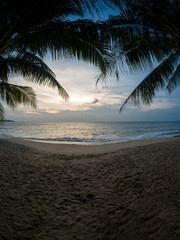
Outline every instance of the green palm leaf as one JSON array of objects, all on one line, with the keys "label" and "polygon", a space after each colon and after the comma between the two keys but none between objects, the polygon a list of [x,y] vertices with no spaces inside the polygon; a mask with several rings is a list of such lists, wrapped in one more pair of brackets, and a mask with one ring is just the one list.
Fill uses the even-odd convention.
[{"label": "green palm leaf", "polygon": [[46,85],[44,84],[46,84],[52,87],[56,87],[58,89],[59,93],[63,98],[67,100],[68,99],[68,95],[64,89],[55,78],[55,75],[49,68],[41,59],[34,55],[29,53],[25,53],[23,54],[19,54],[16,56],[10,56],[0,61],[0,66],[2,64],[1,63],[6,64],[7,68],[7,72],[6,75],[11,74],[9,73],[15,74],[19,74],[23,76],[26,80],[40,84]]},{"label": "green palm leaf", "polygon": [[8,83],[1,82],[0,85],[0,95],[2,100],[6,101],[7,105],[11,107],[13,109],[17,108],[18,105],[21,104],[30,106],[36,108],[36,96],[32,88],[30,87],[24,86],[20,86]]},{"label": "green palm leaf", "polygon": [[155,96],[155,92],[161,88],[161,89],[165,87],[166,83],[167,82],[168,82],[169,77],[173,75],[175,67],[180,57],[176,54],[172,53],[169,57],[160,64],[143,80],[133,91],[128,97],[122,105],[120,109],[121,112],[124,107],[129,101],[133,101],[135,105],[139,105],[141,100],[143,104],[150,104],[152,101],[153,96]]},{"label": "green palm leaf", "polygon": [[120,15],[116,17],[111,17],[107,22],[112,28],[111,34],[113,47],[117,52],[117,56],[121,61],[121,65],[125,62],[131,72],[139,70],[144,70],[148,67],[153,68],[153,65],[158,63],[158,67],[153,70],[134,90],[125,101],[119,110],[121,111],[130,100],[134,102],[135,106],[141,103],[150,104],[157,91],[166,87],[170,94],[179,84],[179,77],[180,79],[179,71],[180,67],[177,65],[180,55],[180,31],[179,27],[180,15],[180,6],[178,1],[161,0],[157,2],[153,0],[139,0],[131,1],[127,0]]},{"label": "green palm leaf", "polygon": [[4,114],[4,109],[1,103],[0,104],[0,121],[3,122],[5,113]]},{"label": "green palm leaf", "polygon": [[168,92],[171,93],[175,90],[180,83],[180,64],[179,64],[176,69],[173,75],[170,79],[166,88],[167,88]]}]

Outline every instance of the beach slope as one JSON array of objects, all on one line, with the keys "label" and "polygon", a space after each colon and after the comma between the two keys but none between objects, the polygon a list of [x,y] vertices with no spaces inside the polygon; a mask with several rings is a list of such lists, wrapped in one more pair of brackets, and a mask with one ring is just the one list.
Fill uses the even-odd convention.
[{"label": "beach slope", "polygon": [[0,239],[55,240],[69,240],[74,239],[83,240],[96,239],[119,240],[154,239],[159,240],[180,239],[180,137],[134,141],[125,143],[109,144],[94,146],[82,146],[31,142],[22,140],[0,140]]}]

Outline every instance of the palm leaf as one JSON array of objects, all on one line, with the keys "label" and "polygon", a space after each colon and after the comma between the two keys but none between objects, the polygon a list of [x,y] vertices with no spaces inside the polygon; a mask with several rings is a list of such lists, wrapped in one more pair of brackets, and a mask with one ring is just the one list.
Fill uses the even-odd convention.
[{"label": "palm leaf", "polygon": [[2,100],[6,101],[7,105],[14,109],[20,104],[27,105],[36,108],[36,96],[32,88],[30,87],[24,86],[20,86],[8,83],[1,82],[0,85],[0,95]]},{"label": "palm leaf", "polygon": [[[136,1],[127,1],[120,16],[109,19],[108,24],[113,27],[112,36],[112,40],[115,51],[117,51],[117,55],[123,64],[125,62],[131,72],[139,70],[144,70],[148,67],[152,68],[155,62],[159,64],[135,89],[124,102],[120,109],[120,112],[131,99],[136,106],[141,102],[145,104],[150,104],[157,90],[162,89],[167,85],[167,89],[170,93],[179,85],[180,69],[179,64],[176,69],[179,57],[180,47],[179,43],[180,35],[179,25],[180,17],[180,6],[178,1],[161,0],[157,3],[153,0],[138,0]],[[119,46],[119,51],[117,50]]]},{"label": "palm leaf", "polygon": [[120,111],[122,111],[124,107],[129,101],[133,101],[135,105],[139,105],[141,100],[143,104],[150,104],[152,101],[153,96],[155,95],[155,91],[164,88],[165,84],[168,80],[170,76],[174,73],[174,66],[177,62],[179,58],[179,56],[173,53],[171,55],[160,64],[143,80],[133,91],[121,106]]},{"label": "palm leaf", "polygon": [[[49,21],[54,20],[61,19],[61,20],[68,16],[72,15],[77,16],[83,16],[84,12],[88,11],[92,15],[95,13],[100,13],[107,6],[112,8],[117,6],[120,7],[122,1],[116,0],[92,0],[88,1],[82,0],[46,0],[45,2],[41,0],[24,1],[20,0],[16,0],[16,2],[10,0],[0,1],[0,9],[1,13],[0,20],[0,31],[1,35],[0,44],[4,39],[6,43],[7,42],[14,37],[15,34],[20,36],[29,31],[33,31],[35,26],[39,26],[46,25]],[[0,45],[0,53],[1,51],[1,43]],[[20,5],[22,7],[16,7]]]},{"label": "palm leaf", "polygon": [[179,64],[176,69],[173,75],[172,76],[169,80],[167,87],[166,87],[170,95],[174,90],[175,90],[180,83],[180,64]]},{"label": "palm leaf", "polygon": [[[175,48],[174,40],[178,34],[176,42],[178,42],[179,35],[178,24],[178,14],[175,14],[177,8],[172,6],[171,1],[161,1],[164,10],[157,4],[151,0],[144,1],[140,0],[136,1],[126,1],[125,7],[120,15],[115,17],[111,17],[107,22],[113,28],[112,35],[112,39],[114,42],[114,44],[119,46],[119,54],[125,55],[127,64],[131,71],[142,70],[148,66],[152,66],[154,59],[155,59],[159,62]],[[115,45],[115,49],[118,48]]]},{"label": "palm leaf", "polygon": [[35,55],[28,53],[24,53],[26,54],[18,54],[16,57],[10,56],[2,61],[0,63],[2,62],[7,64],[7,76],[9,73],[16,74],[21,74],[26,80],[40,84],[46,85],[44,84],[46,84],[52,87],[56,87],[58,89],[59,93],[63,98],[67,100],[68,99],[68,95],[64,89],[55,78],[54,76],[56,76],[54,74],[44,62],[36,56],[33,56]]},{"label": "palm leaf", "polygon": [[71,23],[57,21],[55,22],[51,22],[46,25],[46,27],[43,26],[28,34],[20,38],[15,45],[17,49],[24,49],[24,51],[29,51],[42,57],[45,57],[47,53],[51,53],[53,60],[65,58],[72,58],[81,61],[89,62],[101,70],[101,76],[105,77],[108,73],[112,74],[113,70],[112,62],[113,56],[110,52],[106,50],[105,42],[100,34],[98,34],[99,28],[95,23],[88,21],[78,21]]},{"label": "palm leaf", "polygon": [[44,63],[42,59],[35,55],[29,52],[24,52],[26,53],[21,53],[23,54],[16,56],[19,58],[21,58],[25,60],[35,64],[39,66],[44,70],[50,74],[55,78],[56,78],[56,76],[54,72]]},{"label": "palm leaf", "polygon": [[0,121],[3,122],[4,120],[4,115],[5,115],[3,106],[2,106],[0,102]]},{"label": "palm leaf", "polygon": [[[173,45],[170,40],[170,36],[161,34],[151,27],[140,24],[141,20],[139,19],[132,20],[129,16],[126,20],[124,16],[120,16],[115,23],[112,19],[112,23],[109,25],[112,26],[112,31],[110,32],[111,40],[114,51],[116,51],[116,56],[120,59],[124,59],[128,66],[130,71],[143,70],[149,66],[153,66],[155,60],[159,62],[167,55],[172,51]],[[119,58],[123,56],[126,58]]]}]

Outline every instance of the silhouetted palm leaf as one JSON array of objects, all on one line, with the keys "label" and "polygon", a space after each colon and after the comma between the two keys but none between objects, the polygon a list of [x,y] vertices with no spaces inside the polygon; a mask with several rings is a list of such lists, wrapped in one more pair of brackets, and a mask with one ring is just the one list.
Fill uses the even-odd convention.
[{"label": "silhouetted palm leaf", "polygon": [[24,86],[20,86],[8,83],[1,82],[0,85],[0,95],[2,100],[6,101],[7,105],[14,109],[20,104],[22,104],[30,106],[36,108],[36,96],[32,88],[30,87]]},{"label": "silhouetted palm leaf", "polygon": [[119,48],[117,52],[117,56],[125,62],[131,72],[138,70],[145,70],[148,66],[153,67],[156,61],[158,65],[135,89],[129,96],[123,104],[120,110],[121,111],[128,101],[132,100],[136,106],[141,103],[150,104],[157,90],[166,87],[170,94],[180,82],[179,80],[179,65],[177,65],[180,55],[180,30],[179,26],[180,18],[180,5],[178,1],[162,0],[158,1],[152,0],[136,0],[132,1],[130,0],[125,2],[126,3],[120,16],[112,17],[106,22],[113,28],[112,35],[112,40],[116,50]]},{"label": "silhouetted palm leaf", "polygon": [[[155,96],[156,91],[165,87],[169,79],[169,75],[171,77],[174,72],[175,67],[179,58],[176,54],[172,54],[150,73],[140,84],[136,87],[123,104],[120,109],[120,111],[122,110],[124,106],[129,100],[133,101],[135,105],[139,105],[140,104],[140,100],[145,104],[150,104],[152,101],[153,96]],[[172,83],[173,85],[173,81],[172,79]],[[174,83],[175,85],[175,81],[174,79]]]},{"label": "silhouetted palm leaf", "polygon": [[[32,88],[30,87],[24,86],[20,86],[4,82],[0,82],[0,98],[7,103],[8,106],[13,109],[17,108],[19,104],[21,104],[33,107],[34,108],[36,108],[36,96]],[[0,104],[0,120],[3,121],[5,113],[4,114],[4,109],[1,103]]]},{"label": "silhouetted palm leaf", "polygon": [[32,32],[28,33],[24,36],[21,36],[18,40],[15,45],[17,49],[23,49],[23,51],[29,51],[35,54],[37,54],[43,58],[47,53],[51,53],[53,61],[54,60],[65,58],[73,58],[77,60],[82,60],[90,63],[101,70],[101,76],[105,77],[107,74],[111,74],[116,66],[111,64],[114,62],[112,61],[113,57],[105,46],[101,34],[98,34],[98,31],[102,31],[100,26],[90,21],[80,21],[72,22],[62,22],[58,21],[54,22],[50,22],[45,26],[41,26],[37,29]]},{"label": "silhouetted palm leaf", "polygon": [[179,64],[176,69],[176,70],[170,79],[167,85],[167,89],[169,92],[170,93],[174,91],[180,83],[180,64]]},{"label": "silhouetted palm leaf", "polygon": [[[52,87],[56,87],[58,89],[59,93],[64,99],[68,99],[68,95],[61,85],[59,83],[55,78],[55,74],[49,68],[41,59],[34,55],[30,53],[24,52],[26,53],[15,55],[17,56],[10,56],[6,58],[1,59],[0,64],[1,66],[1,62],[4,66],[6,63],[6,68],[3,68],[3,75],[2,75],[0,70],[0,75],[1,79],[5,82],[6,78],[3,78],[4,75],[8,78],[9,73],[18,74],[22,75],[26,80],[40,84],[47,84]],[[6,69],[6,73],[5,71],[4,69]]]},{"label": "silhouetted palm leaf", "polygon": [[1,103],[0,104],[0,121],[2,121],[3,123],[4,117],[4,113],[5,115],[4,110],[4,109]]}]

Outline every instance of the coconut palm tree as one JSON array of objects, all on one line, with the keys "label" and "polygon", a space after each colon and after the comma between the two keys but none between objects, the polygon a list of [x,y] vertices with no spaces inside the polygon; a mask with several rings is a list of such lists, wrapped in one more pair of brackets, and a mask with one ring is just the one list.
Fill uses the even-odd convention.
[{"label": "coconut palm tree", "polygon": [[[118,60],[121,64],[120,67],[124,64],[129,67],[130,72],[138,70],[144,70],[151,65],[152,70],[140,83],[129,96],[121,106],[120,112],[129,101],[133,101],[135,105],[152,103],[153,98],[159,89],[166,89],[170,94],[180,83],[180,24],[179,26],[180,18],[180,2],[177,0],[161,0],[157,1],[153,0],[127,0],[120,15],[115,17],[111,16],[107,22],[111,29],[110,37],[112,42],[113,49],[115,49]],[[154,67],[156,62],[156,67]]]},{"label": "coconut palm tree", "polygon": [[[105,6],[120,6],[119,0],[93,0],[89,1],[81,0],[48,0],[44,1],[40,0],[2,0],[0,3],[0,88],[0,96],[2,100],[5,100],[10,107],[15,108],[20,103],[29,105],[35,108],[36,104],[36,98],[35,94],[31,88],[17,86],[9,83],[12,74],[18,74],[23,76],[26,80],[41,84],[47,84],[58,89],[59,93],[64,99],[68,99],[68,95],[64,89],[56,79],[55,75],[49,67],[42,60],[47,54],[51,54],[53,59],[67,58],[69,57],[90,62],[100,69],[100,77],[105,77],[108,73],[112,73],[113,66],[111,63],[111,56],[101,43],[97,41],[99,38],[97,26],[93,23],[88,21],[79,21],[72,23],[67,21],[67,17],[71,15],[82,16],[86,10],[91,14],[101,12]],[[0,118],[3,119],[4,115],[4,110],[0,102]]]}]

